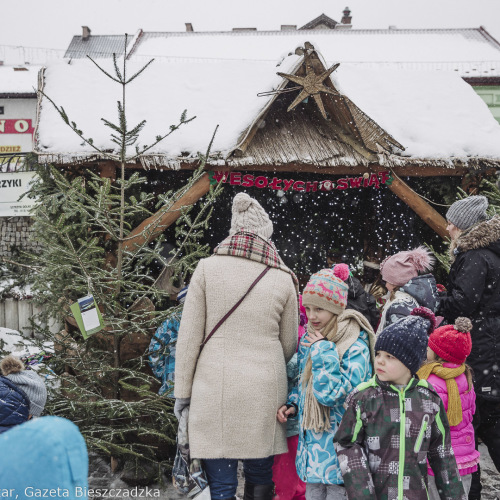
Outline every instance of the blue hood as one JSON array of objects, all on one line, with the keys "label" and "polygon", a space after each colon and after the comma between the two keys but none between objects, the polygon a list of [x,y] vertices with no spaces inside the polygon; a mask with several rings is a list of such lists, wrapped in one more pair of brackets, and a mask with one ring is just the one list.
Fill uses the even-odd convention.
[{"label": "blue hood", "polygon": [[405,292],[412,296],[420,305],[428,308],[435,313],[439,304],[439,299],[435,277],[431,274],[425,274],[411,279],[410,281],[400,288],[400,290]]},{"label": "blue hood", "polygon": [[11,381],[6,377],[1,376],[0,381],[0,434],[14,427],[27,421],[29,416],[29,401],[27,395]]}]

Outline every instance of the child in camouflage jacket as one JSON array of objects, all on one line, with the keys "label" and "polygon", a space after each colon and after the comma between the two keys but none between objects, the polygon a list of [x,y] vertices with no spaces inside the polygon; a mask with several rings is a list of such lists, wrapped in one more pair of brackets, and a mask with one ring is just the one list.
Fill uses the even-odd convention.
[{"label": "child in camouflage jacket", "polygon": [[411,315],[387,327],[377,338],[375,365],[376,374],[370,381],[360,384],[346,401],[346,411],[334,439],[337,444],[337,452],[347,494],[349,499],[374,498],[381,500],[427,500],[427,459],[435,474],[436,483],[441,499],[466,500],[452,448],[448,421],[442,400],[427,381],[418,379],[415,375],[426,353],[429,325],[431,332],[435,322],[434,315],[427,308],[415,308]]}]

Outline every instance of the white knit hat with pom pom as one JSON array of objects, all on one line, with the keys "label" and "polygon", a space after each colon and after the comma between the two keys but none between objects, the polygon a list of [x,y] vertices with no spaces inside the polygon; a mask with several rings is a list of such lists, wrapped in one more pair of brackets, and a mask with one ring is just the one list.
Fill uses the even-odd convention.
[{"label": "white knit hat with pom pom", "polygon": [[268,240],[271,238],[273,231],[273,225],[268,215],[261,205],[254,199],[245,193],[239,193],[233,198],[231,228],[229,233],[231,236],[240,231],[247,231],[258,235]]}]

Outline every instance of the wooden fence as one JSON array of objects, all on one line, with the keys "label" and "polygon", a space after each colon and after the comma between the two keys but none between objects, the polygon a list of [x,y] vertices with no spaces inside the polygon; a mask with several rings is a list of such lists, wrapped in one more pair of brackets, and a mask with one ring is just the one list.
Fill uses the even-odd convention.
[{"label": "wooden fence", "polygon": [[[23,300],[10,298],[0,301],[0,327],[6,328],[19,331],[24,337],[31,338],[40,338],[42,337],[36,326],[33,330],[30,320],[34,315],[40,312],[40,309],[34,305],[32,300],[28,299]],[[62,328],[59,322],[53,321],[48,325],[51,332],[56,333]]]}]

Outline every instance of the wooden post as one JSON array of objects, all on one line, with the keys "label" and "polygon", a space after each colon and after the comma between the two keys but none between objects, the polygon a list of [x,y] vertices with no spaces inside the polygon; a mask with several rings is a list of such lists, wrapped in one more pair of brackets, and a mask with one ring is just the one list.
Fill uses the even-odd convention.
[{"label": "wooden post", "polygon": [[123,251],[133,251],[137,246],[141,246],[152,241],[180,217],[181,213],[180,208],[196,203],[199,199],[209,191],[210,187],[210,181],[208,173],[205,173],[192,187],[167,210],[161,209],[152,216],[145,220],[129,234],[123,245]]},{"label": "wooden post", "polygon": [[100,163],[98,168],[99,170],[99,174],[101,178],[108,178],[110,179],[112,183],[116,181],[116,166],[114,162],[109,161],[107,162]]},{"label": "wooden post", "polygon": [[[116,164],[111,161],[106,161],[108,162],[103,162],[98,165],[99,174],[101,178],[108,178],[112,185],[116,180]],[[112,251],[106,251],[105,263],[106,267],[111,269],[116,267],[117,261],[116,253]],[[106,240],[109,240],[111,236],[106,234]]]},{"label": "wooden post", "polygon": [[6,327],[5,318],[5,301],[3,300],[4,301],[0,301],[0,327]]},{"label": "wooden post", "polygon": [[33,305],[32,300],[19,300],[18,305],[19,330],[22,335],[27,338],[33,338],[33,331],[30,324],[29,320],[33,317]]},{"label": "wooden post", "polygon": [[403,181],[399,178],[395,177],[391,185],[388,185],[389,189],[393,192],[413,210],[425,222],[440,236],[444,239],[450,238],[446,229],[447,223],[445,219],[433,208]]},{"label": "wooden post", "polygon": [[18,331],[19,329],[18,299],[8,298],[4,300],[5,308],[5,326],[6,328]]}]

